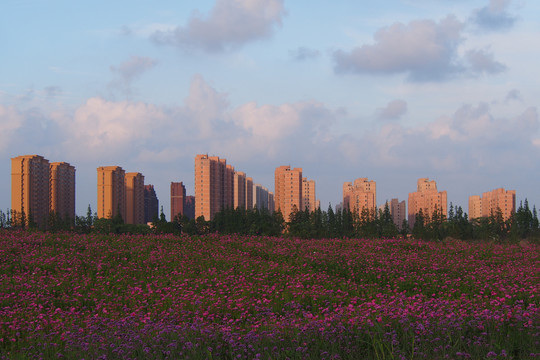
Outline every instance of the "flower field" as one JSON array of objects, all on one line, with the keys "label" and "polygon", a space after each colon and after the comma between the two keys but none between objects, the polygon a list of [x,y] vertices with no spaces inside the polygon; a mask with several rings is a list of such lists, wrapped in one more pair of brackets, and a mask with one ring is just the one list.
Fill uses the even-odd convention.
[{"label": "flower field", "polygon": [[0,235],[0,359],[54,358],[87,359],[359,359],[540,359],[540,246],[533,244],[468,243],[459,241],[429,242],[396,239],[382,240],[337,239],[317,240],[211,235],[202,237],[52,234],[3,231]]}]

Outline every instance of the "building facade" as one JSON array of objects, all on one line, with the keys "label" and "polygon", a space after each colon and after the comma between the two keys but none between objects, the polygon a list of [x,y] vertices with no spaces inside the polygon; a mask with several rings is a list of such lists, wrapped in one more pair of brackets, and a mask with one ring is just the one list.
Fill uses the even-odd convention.
[{"label": "building facade", "polygon": [[154,221],[155,218],[159,216],[159,201],[153,185],[149,184],[144,186],[144,222],[147,223]]},{"label": "building facade", "polygon": [[234,191],[234,200],[233,205],[235,209],[240,207],[245,208],[246,200],[246,176],[244,172],[235,172],[234,175],[233,187]]},{"label": "building facade", "polygon": [[499,188],[488,192],[483,192],[482,197],[475,195],[469,197],[469,218],[472,219],[483,217],[489,217],[490,215],[494,215],[500,210],[503,218],[506,222],[515,212],[516,208],[516,190],[506,190],[503,188]]},{"label": "building facade", "polygon": [[356,214],[360,215],[364,209],[366,209],[371,212],[376,210],[376,181],[370,181],[366,178],[357,178],[353,183],[349,182],[345,182],[343,185],[343,207]]},{"label": "building facade", "polygon": [[200,154],[195,157],[195,217],[203,216],[207,220],[212,220],[214,215],[221,210],[234,207],[234,199],[235,195],[234,188],[235,172],[233,167],[226,164],[226,159],[221,159],[216,156],[211,157]]},{"label": "building facade", "polygon": [[186,191],[185,187],[182,182],[171,182],[170,189],[171,199],[170,197],[171,205],[170,203],[171,211],[171,221],[173,221],[177,216],[181,217],[185,215]]},{"label": "building facade", "polygon": [[126,199],[125,172],[120,166],[105,166],[97,168],[97,198],[98,208],[97,213],[99,218],[112,218],[119,214],[125,222],[126,216]]},{"label": "building facade", "polygon": [[420,178],[417,182],[417,192],[409,193],[408,204],[408,222],[411,229],[414,225],[416,216],[421,210],[425,220],[429,222],[433,214],[436,210],[442,213],[442,216],[447,217],[447,192],[443,191],[439,192],[435,181],[431,181],[427,178]]},{"label": "building facade", "polygon": [[250,177],[246,177],[246,181],[245,198],[245,207],[248,211],[249,210],[253,209],[253,179]]},{"label": "building facade", "polygon": [[303,210],[307,209],[310,213],[317,209],[318,202],[316,198],[315,185],[315,180],[309,180],[306,178],[302,178],[302,198]]},{"label": "building facade", "polygon": [[125,223],[130,224],[144,224],[144,177],[141,173],[135,172],[125,173],[126,210],[126,214]]},{"label": "building facade", "polygon": [[194,196],[186,196],[184,207],[184,215],[188,217],[190,219],[195,219],[195,204],[196,200]]},{"label": "building facade", "polygon": [[23,155],[11,159],[11,200],[12,220],[14,225],[19,226],[28,224],[30,219],[40,227],[45,226],[49,215],[50,207],[50,165],[48,160],[38,155]]},{"label": "building facade", "polygon": [[407,219],[406,207],[406,203],[404,200],[400,202],[396,197],[389,202],[388,201],[389,210],[392,217],[392,219],[395,225],[400,229],[402,229],[403,221]]},{"label": "building facade", "polygon": [[75,208],[75,167],[65,162],[55,162],[50,164],[50,211],[54,212],[63,219],[69,219],[74,220],[76,215]]},{"label": "building facade", "polygon": [[282,214],[285,221],[289,221],[289,218],[294,209],[299,210],[303,209],[302,192],[302,168],[297,168],[291,169],[290,166],[281,166],[275,169],[275,191],[274,195],[276,211],[281,211]]}]

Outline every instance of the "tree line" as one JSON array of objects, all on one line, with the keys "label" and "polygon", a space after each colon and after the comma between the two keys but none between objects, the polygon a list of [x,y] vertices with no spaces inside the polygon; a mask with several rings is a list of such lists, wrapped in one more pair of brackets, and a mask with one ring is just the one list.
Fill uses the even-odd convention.
[{"label": "tree line", "polygon": [[540,226],[535,206],[530,208],[526,199],[511,217],[505,220],[500,208],[489,216],[471,220],[459,205],[455,207],[451,202],[447,216],[443,214],[442,209],[437,209],[431,214],[424,214],[421,209],[416,215],[414,224],[411,229],[406,219],[402,224],[394,224],[387,203],[383,209],[363,209],[360,213],[352,212],[347,209],[334,211],[330,205],[326,211],[319,209],[312,211],[294,209],[286,221],[279,211],[271,213],[267,210],[238,208],[234,209],[225,209],[215,214],[211,221],[207,221],[202,216],[196,219],[190,219],[184,216],[177,216],[171,221],[167,221],[162,208],[160,215],[155,217],[151,225],[143,224],[137,225],[125,224],[120,214],[109,218],[98,218],[88,205],[87,216],[76,216],[75,219],[63,218],[51,211],[46,223],[39,228],[30,214],[27,219],[24,213],[20,214],[8,210],[6,214],[0,210],[0,228],[13,228],[24,227],[29,229],[53,231],[73,231],[81,233],[127,233],[136,234],[163,233],[199,235],[211,233],[274,236],[288,236],[308,239],[327,238],[375,238],[412,237],[417,239],[436,240],[451,238],[466,240],[508,240],[540,238]]}]

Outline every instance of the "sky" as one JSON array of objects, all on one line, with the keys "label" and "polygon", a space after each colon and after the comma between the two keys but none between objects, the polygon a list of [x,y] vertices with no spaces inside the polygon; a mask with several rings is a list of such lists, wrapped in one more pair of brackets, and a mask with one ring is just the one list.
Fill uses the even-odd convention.
[{"label": "sky", "polygon": [[197,153],[218,156],[273,192],[275,168],[282,165],[303,168],[303,176],[316,181],[316,193],[324,210],[342,201],[342,184],[361,177],[376,181],[378,205],[395,197],[405,201],[419,178],[428,178],[448,193],[448,201],[468,211],[468,197],[501,187],[516,191],[518,202],[525,199],[540,206],[540,140],[538,108],[540,104],[540,2],[531,0],[405,0],[369,1],[258,0],[142,1],[1,0],[0,11],[0,209],[10,208],[11,157],[37,153],[52,162],[64,161],[76,166],[76,213],[85,215],[88,205],[97,210],[97,166],[119,165],[127,172],[142,172],[146,184],[152,184],[168,218],[170,206],[170,181],[183,181],[190,196],[194,194],[194,159]]}]

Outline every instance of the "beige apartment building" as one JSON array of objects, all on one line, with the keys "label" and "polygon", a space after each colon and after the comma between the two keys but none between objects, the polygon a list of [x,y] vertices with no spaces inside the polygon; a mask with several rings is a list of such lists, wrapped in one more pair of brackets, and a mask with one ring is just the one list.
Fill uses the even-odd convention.
[{"label": "beige apartment building", "polygon": [[421,209],[426,221],[430,220],[435,210],[442,211],[442,216],[447,217],[447,192],[443,191],[439,192],[435,181],[431,181],[427,178],[420,178],[417,182],[417,192],[409,193],[408,204],[408,221],[411,228],[414,226],[416,215]]},{"label": "beige apartment building", "polygon": [[119,210],[122,219],[126,220],[126,193],[125,172],[120,166],[104,166],[97,168],[97,198],[98,208],[97,213],[99,218],[112,218],[117,215]]},{"label": "beige apartment building", "polygon": [[135,172],[125,173],[126,212],[125,224],[144,224],[144,177],[141,173]]},{"label": "beige apartment building", "polygon": [[11,210],[14,211],[12,220],[14,224],[19,226],[23,225],[23,220],[27,225],[30,217],[40,227],[45,225],[48,218],[50,207],[50,165],[48,160],[38,155],[23,155],[11,159],[12,164],[11,169]]},{"label": "beige apartment building", "polygon": [[353,183],[349,182],[345,182],[343,185],[343,207],[353,213],[361,214],[364,208],[370,211],[370,212],[376,209],[376,181],[370,181],[366,178],[357,178]]},{"label": "beige apartment building", "polygon": [[301,210],[303,209],[302,192],[302,168],[297,168],[291,169],[290,166],[281,166],[275,169],[275,192],[274,196],[275,202],[275,209],[281,211],[282,214],[285,221],[289,221],[289,217],[294,208]]},{"label": "beige apartment building", "polygon": [[311,212],[315,211],[318,207],[318,202],[316,198],[315,185],[315,180],[309,180],[306,178],[302,178],[302,198],[303,210],[307,210]]},{"label": "beige apartment building", "polygon": [[502,188],[497,189],[483,193],[482,197],[475,195],[469,197],[469,219],[473,219],[477,218],[486,217],[496,213],[500,208],[504,221],[508,220],[515,212],[516,204],[516,190],[506,190]]},{"label": "beige apartment building", "polygon": [[53,211],[63,219],[67,218],[74,220],[76,215],[75,208],[75,167],[65,162],[55,162],[50,164],[50,211]]},{"label": "beige apartment building", "polygon": [[171,221],[173,221],[176,216],[182,217],[185,213],[186,189],[182,182],[171,182],[170,188],[171,200],[170,198],[171,203],[170,208],[171,206]]}]

